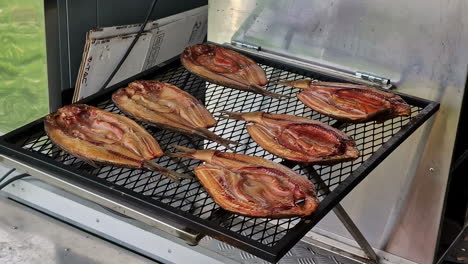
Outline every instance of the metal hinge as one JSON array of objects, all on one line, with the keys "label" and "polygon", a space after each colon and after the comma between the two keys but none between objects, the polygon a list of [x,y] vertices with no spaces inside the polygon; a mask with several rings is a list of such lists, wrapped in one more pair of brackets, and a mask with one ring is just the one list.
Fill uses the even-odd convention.
[{"label": "metal hinge", "polygon": [[389,79],[371,74],[362,72],[355,72],[355,76],[358,78],[365,80],[381,85],[388,86],[390,83],[390,79]]},{"label": "metal hinge", "polygon": [[231,41],[231,44],[238,47],[242,48],[253,49],[251,50],[261,51],[261,46],[253,45],[251,44],[238,41]]}]

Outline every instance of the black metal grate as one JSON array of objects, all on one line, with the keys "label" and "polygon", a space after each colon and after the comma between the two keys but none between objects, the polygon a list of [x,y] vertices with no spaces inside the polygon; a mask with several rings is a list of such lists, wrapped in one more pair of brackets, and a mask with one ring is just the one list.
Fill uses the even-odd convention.
[{"label": "black metal grate", "polygon": [[[417,106],[412,106],[411,116],[394,118],[383,123],[370,122],[363,124],[341,124],[340,129],[354,138],[361,155],[357,160],[329,166],[313,166],[327,187],[319,197],[323,201],[317,212],[307,221],[296,218],[279,220],[275,219],[251,218],[229,214],[218,207],[196,179],[184,180],[178,185],[154,172],[108,166],[95,168],[55,147],[41,130],[31,136],[23,137],[29,133],[24,133],[21,142],[16,134],[12,143],[30,152],[38,153],[45,157],[51,158],[77,170],[89,178],[99,178],[108,183],[110,188],[115,188],[137,197],[143,197],[156,205],[165,204],[178,214],[191,215],[193,221],[202,226],[209,221],[216,224],[218,230],[217,237],[231,243],[232,234],[237,232],[247,245],[240,247],[268,260],[276,260],[292,246],[288,241],[296,241],[315,224],[340,200],[369,172],[362,169],[370,164],[364,163],[396,134],[405,132],[407,136],[436,110],[436,103],[422,115],[421,112],[428,103],[423,101]],[[338,126],[337,121],[313,111],[304,105],[293,95],[300,90],[273,83],[279,80],[303,79],[305,76],[279,67],[262,64],[270,83],[268,90],[292,96],[289,100],[279,100],[224,87],[203,81],[176,63],[165,68],[152,78],[173,84],[187,91],[204,102],[210,112],[215,113],[221,110],[240,112],[263,111],[267,112],[303,116],[332,125]],[[258,156],[288,165],[303,175],[307,174],[300,165],[285,162],[280,158],[264,150],[251,139],[245,128],[247,122],[221,119],[212,131],[223,137],[241,142],[234,150],[238,153]],[[142,124],[152,133],[165,151],[169,151],[168,146],[172,144],[183,145],[194,148],[203,148],[225,150],[225,148],[215,143],[192,138],[168,131],[155,128]],[[155,161],[168,168],[187,173],[201,162],[188,159],[177,159],[164,156]],[[96,101],[95,105],[108,111],[122,114],[110,100],[109,92]],[[375,167],[391,150],[378,154],[379,158],[372,161]],[[308,73],[307,76],[325,81],[333,81],[334,79]],[[344,185],[338,193],[327,200],[331,192],[340,185]],[[260,247],[272,254],[266,255],[255,250]],[[399,144],[404,139],[395,139],[394,144]],[[345,180],[352,176],[354,182]],[[313,178],[309,177],[311,181],[316,182]]]}]

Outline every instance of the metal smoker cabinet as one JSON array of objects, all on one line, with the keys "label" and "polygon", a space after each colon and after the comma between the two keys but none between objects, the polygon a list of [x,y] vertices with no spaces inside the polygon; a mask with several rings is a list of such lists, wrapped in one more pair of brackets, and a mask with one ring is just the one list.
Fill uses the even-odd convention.
[{"label": "metal smoker cabinet", "polygon": [[[366,237],[370,238],[370,245],[364,240],[342,208],[338,206],[334,210],[363,248],[371,259],[375,257],[371,245],[386,259],[395,255],[420,263],[425,263],[432,258],[438,224],[436,219],[440,216],[447,169],[451,152],[460,103],[459,94],[463,92],[463,84],[466,73],[462,61],[467,58],[460,47],[466,41],[466,29],[451,26],[459,22],[466,22],[462,10],[466,10],[466,3],[456,1],[437,11],[449,15],[450,19],[430,24],[434,34],[427,34],[428,13],[435,12],[438,1],[426,3],[428,10],[423,16],[413,3],[375,3],[368,1],[360,3],[348,3],[343,1],[210,1],[208,41],[229,46],[254,57],[268,70],[271,77],[313,77],[316,73],[321,78],[328,77],[386,87],[395,83],[399,91],[442,103],[442,112],[415,133],[380,165],[373,173],[350,194],[350,198],[343,200],[344,206]],[[181,71],[175,63],[157,72],[155,78],[179,83],[195,92],[199,89],[209,92],[210,87]],[[332,244],[337,245],[341,242],[348,242],[346,232],[333,216],[327,216],[310,235],[318,234],[334,238]],[[66,165],[81,166],[79,162],[56,153],[42,136],[36,134],[34,138],[25,139],[21,148],[54,157],[55,153],[64,159]],[[430,102],[407,96],[408,101],[425,104],[416,106],[414,116],[418,117],[422,107],[429,116],[437,109],[436,105],[426,109]],[[144,210],[125,211],[104,197],[100,203],[115,210],[140,220],[139,216]],[[172,225],[165,230],[188,239],[197,239],[191,231],[182,226]],[[80,189],[62,181],[54,184],[83,196],[93,196],[86,187]],[[343,183],[346,179],[335,181],[330,177],[324,185],[320,180],[314,180],[326,197],[334,182]],[[109,110],[116,110],[105,102],[105,93],[87,100]],[[420,224],[424,231],[418,229],[412,212],[415,207],[418,214],[422,208],[429,209],[417,216],[430,219]],[[403,10],[410,14],[413,22],[405,25],[398,12],[382,12],[391,9]],[[26,162],[22,167],[44,179],[50,176]],[[229,229],[238,225],[249,227],[249,221],[234,222],[235,217],[230,216],[222,221],[232,220]],[[100,171],[99,175],[112,184],[119,184],[108,172]],[[417,45],[437,38],[443,42],[447,37],[453,40],[443,44]],[[429,238],[413,241],[401,230],[410,230],[414,238],[426,234]],[[290,234],[304,234],[309,229],[291,228]],[[194,249],[203,254],[193,255],[208,258],[214,255],[202,249]],[[249,262],[258,260],[249,257],[240,260],[228,255],[229,260]],[[267,102],[268,109],[282,109],[271,102]],[[211,249],[221,255],[226,246]],[[159,228],[164,229],[165,222],[156,219]],[[335,200],[328,205],[328,212],[339,200]],[[261,106],[243,103],[249,109]],[[332,176],[331,169],[324,168],[324,173]],[[436,184],[428,185],[423,184],[429,179]],[[234,101],[242,97],[234,92]],[[285,110],[289,112],[294,105],[288,105]],[[223,88],[223,92],[232,94],[231,90]],[[269,225],[268,221],[253,226]],[[284,223],[276,223],[277,228],[282,228]],[[350,129],[358,135],[358,127]],[[165,259],[166,254],[161,253],[158,258]],[[443,69],[450,65],[451,73]],[[219,105],[215,104],[210,106],[216,110]],[[40,127],[40,122],[29,126]],[[214,91],[206,97],[215,97]],[[418,250],[409,250],[408,244]],[[59,177],[48,181],[61,181]],[[432,199],[424,199],[429,193]],[[145,73],[137,77],[150,76]],[[55,172],[68,174],[64,170]],[[271,260],[276,258],[262,256]],[[312,170],[311,177],[316,178]],[[390,171],[393,178],[388,177]]]}]

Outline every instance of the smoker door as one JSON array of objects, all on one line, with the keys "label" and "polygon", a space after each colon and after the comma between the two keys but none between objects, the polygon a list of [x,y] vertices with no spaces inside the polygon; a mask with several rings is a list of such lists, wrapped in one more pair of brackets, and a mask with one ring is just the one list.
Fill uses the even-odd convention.
[{"label": "smoker door", "polygon": [[[143,23],[153,0],[139,1],[125,0],[45,0],[46,37],[49,93],[49,98],[50,109],[54,110],[62,105],[62,90],[66,90],[74,87],[81,60],[86,37],[86,32],[92,28],[119,25]],[[154,20],[172,15],[205,5],[207,5],[207,0],[158,0],[150,20]]]}]

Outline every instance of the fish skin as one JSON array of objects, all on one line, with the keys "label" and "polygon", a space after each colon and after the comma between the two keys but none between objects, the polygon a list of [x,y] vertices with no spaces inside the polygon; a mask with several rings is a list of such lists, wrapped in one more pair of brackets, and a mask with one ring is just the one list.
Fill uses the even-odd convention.
[{"label": "fish skin", "polygon": [[252,217],[287,218],[299,216],[304,217],[313,213],[319,205],[315,187],[310,181],[288,168],[284,166],[262,158],[240,154],[209,150],[196,150],[178,146],[174,146],[179,152],[168,154],[173,157],[183,157],[201,160],[206,163],[194,169],[195,174],[205,188],[219,205],[226,210],[237,214]]},{"label": "fish skin", "polygon": [[[163,153],[158,143],[145,129],[129,118],[102,110],[92,106],[81,104],[74,104],[62,107],[56,112],[45,117],[44,122],[44,129],[51,141],[60,148],[74,156],[90,164],[97,165],[110,165],[129,168],[148,169],[148,164],[154,164],[151,160],[155,158],[161,157]],[[186,177],[184,175],[165,169],[159,170],[162,174],[175,180],[174,175]],[[120,130],[123,133],[115,132]]]},{"label": "fish skin", "polygon": [[268,83],[264,70],[251,59],[237,52],[227,49],[223,47],[207,43],[187,47],[181,54],[181,62],[188,71],[208,81],[224,86],[240,90],[264,95],[279,99],[288,98],[287,96],[267,91],[264,86]]},{"label": "fish skin", "polygon": [[[280,114],[273,114],[262,112],[240,113],[224,111],[224,118],[242,120],[253,124],[246,127],[252,138],[262,147],[268,151],[280,157],[295,161],[317,164],[329,164],[353,160],[360,156],[353,139],[341,131],[328,125],[307,118]],[[317,142],[317,138],[323,140]]]},{"label": "fish skin", "polygon": [[191,95],[175,86],[170,84],[157,81],[134,81],[127,86],[118,90],[112,95],[112,100],[122,112],[137,119],[157,127],[174,131],[187,135],[200,137],[217,142],[229,148],[229,144],[237,144],[237,142],[224,139],[207,129],[216,125],[217,122],[201,102]]},{"label": "fish skin", "polygon": [[375,121],[381,122],[399,116],[409,116],[411,113],[411,108],[400,96],[371,87],[360,85],[347,83],[327,82],[323,82],[308,80],[298,80],[294,81],[282,81],[278,83],[305,90],[297,94],[299,100],[312,109],[320,113],[345,122],[356,123]]}]

